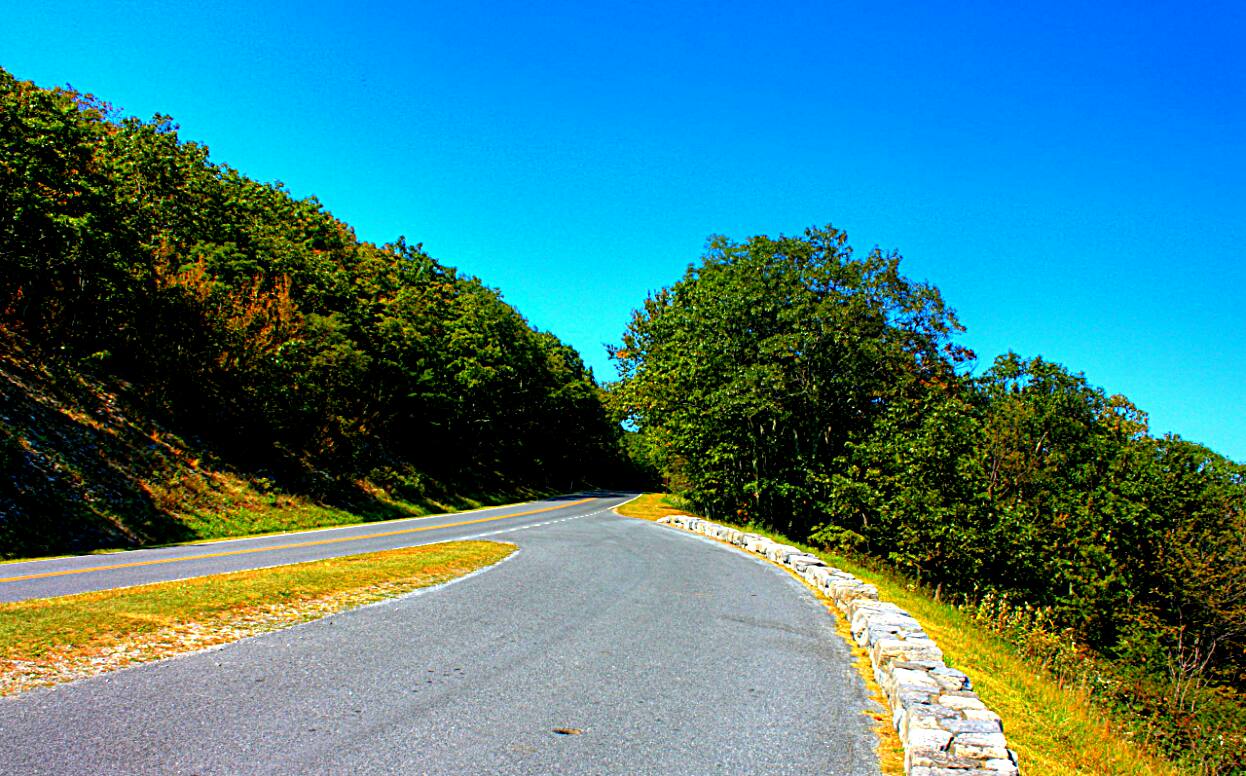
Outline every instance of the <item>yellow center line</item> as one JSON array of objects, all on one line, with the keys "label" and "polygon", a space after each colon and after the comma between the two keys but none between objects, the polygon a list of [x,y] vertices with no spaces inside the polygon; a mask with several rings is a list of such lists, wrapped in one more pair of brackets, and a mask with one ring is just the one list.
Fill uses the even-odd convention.
[{"label": "yellow center line", "polygon": [[118,569],[122,569],[204,559],[243,555],[287,549],[365,540],[476,524],[526,516],[583,504],[594,500],[588,498],[564,504],[499,516],[474,519],[433,526],[425,526],[360,535],[317,540],[188,556],[140,561],[126,563],[0,578],[0,583],[38,579]]}]

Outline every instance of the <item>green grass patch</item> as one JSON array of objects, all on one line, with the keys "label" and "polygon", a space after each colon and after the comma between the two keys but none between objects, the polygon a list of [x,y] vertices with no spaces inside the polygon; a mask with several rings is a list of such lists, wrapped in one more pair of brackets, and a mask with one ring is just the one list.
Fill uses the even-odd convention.
[{"label": "green grass patch", "polygon": [[[414,502],[394,497],[377,487],[365,482],[359,483],[360,491],[367,497],[346,508],[318,503],[308,498],[268,488],[264,482],[257,482],[234,475],[216,472],[207,475],[211,478],[210,497],[198,499],[199,503],[191,507],[178,506],[178,501],[194,503],[195,499],[187,499],[186,480],[179,480],[168,488],[167,502],[169,512],[176,515],[184,534],[196,541],[278,533],[439,514],[448,514],[514,503],[538,494],[534,491],[518,491],[468,495],[456,494]],[[155,492],[163,492],[163,488],[154,488]]]},{"label": "green grass patch", "polygon": [[0,695],[16,693],[34,686],[52,684],[228,642],[445,582],[502,560],[516,549],[510,544],[472,541],[436,544],[313,562],[54,598],[0,604]]},{"label": "green grass patch", "polygon": [[[753,532],[812,552],[837,567],[877,586],[881,598],[899,605],[916,617],[944,652],[948,663],[967,673],[984,702],[1003,717],[1010,747],[1018,752],[1023,773],[1051,776],[1166,776],[1187,773],[1170,762],[1123,737],[1105,712],[1076,687],[1062,686],[1003,639],[979,627],[960,608],[934,599],[928,592],[900,576],[887,571],[868,567],[836,554],[825,552],[756,526],[734,524],[739,529]],[[684,508],[676,497],[663,494],[648,494],[616,509],[621,515],[656,520],[668,514],[696,514]]]},{"label": "green grass patch", "polygon": [[[288,505],[277,505],[267,508],[237,508],[214,513],[190,513],[183,516],[183,521],[193,535],[202,539],[214,539],[292,531],[359,523],[362,519],[351,511],[305,502]],[[419,514],[414,511],[405,516],[415,516]]]}]

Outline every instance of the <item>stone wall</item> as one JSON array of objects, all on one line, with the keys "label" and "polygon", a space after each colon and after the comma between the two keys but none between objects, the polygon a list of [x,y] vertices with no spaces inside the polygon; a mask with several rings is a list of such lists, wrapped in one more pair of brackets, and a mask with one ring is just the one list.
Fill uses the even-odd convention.
[{"label": "stone wall", "polygon": [[905,770],[911,776],[1016,776],[1019,772],[1015,753],[1007,748],[1001,718],[986,706],[972,689],[970,679],[962,672],[946,665],[940,648],[926,634],[917,620],[894,604],[878,601],[878,589],[800,549],[695,517],[675,515],[657,521],[726,542],[766,558],[792,570],[832,601],[849,621],[855,642],[868,650],[875,677],[889,704],[892,720],[905,749]]}]

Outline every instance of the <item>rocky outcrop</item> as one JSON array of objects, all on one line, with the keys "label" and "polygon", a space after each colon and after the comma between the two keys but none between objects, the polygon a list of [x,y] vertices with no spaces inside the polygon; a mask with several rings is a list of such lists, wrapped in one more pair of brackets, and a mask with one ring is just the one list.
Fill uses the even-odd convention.
[{"label": "rocky outcrop", "polygon": [[1015,753],[1008,749],[1000,716],[987,708],[972,688],[968,675],[945,664],[942,652],[916,619],[894,604],[879,600],[876,588],[798,548],[695,517],[673,515],[657,521],[729,543],[791,569],[835,604],[848,620],[855,642],[868,651],[876,680],[887,699],[893,722],[905,749],[905,772],[911,776],[1016,776],[1019,772]]}]

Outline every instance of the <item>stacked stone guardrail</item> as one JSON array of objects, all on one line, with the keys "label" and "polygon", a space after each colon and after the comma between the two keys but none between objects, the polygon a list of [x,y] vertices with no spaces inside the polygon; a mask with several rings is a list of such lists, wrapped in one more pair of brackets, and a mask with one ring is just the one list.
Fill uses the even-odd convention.
[{"label": "stacked stone guardrail", "polygon": [[905,771],[911,776],[1016,776],[1019,772],[1015,753],[1008,749],[1000,716],[988,709],[972,689],[971,681],[964,673],[946,665],[941,651],[917,620],[896,605],[878,600],[878,589],[800,549],[696,517],[673,515],[657,521],[726,542],[790,568],[833,602],[846,617],[856,643],[868,650],[876,681],[884,693],[905,751]]}]

